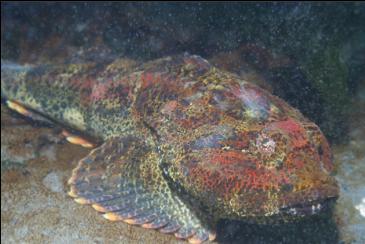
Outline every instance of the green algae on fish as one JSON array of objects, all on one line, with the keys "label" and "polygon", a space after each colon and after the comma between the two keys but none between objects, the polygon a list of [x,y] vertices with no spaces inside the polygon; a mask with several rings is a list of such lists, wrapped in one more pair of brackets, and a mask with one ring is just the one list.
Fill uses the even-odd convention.
[{"label": "green algae on fish", "polygon": [[[215,225],[219,219],[233,219],[258,223],[287,222],[323,212],[338,195],[338,185],[331,175],[333,170],[331,150],[326,139],[318,127],[295,109],[279,98],[233,74],[219,70],[199,56],[185,54],[160,59],[141,64],[124,65],[121,60],[47,66],[28,67],[2,62],[1,95],[13,109],[30,117],[41,116],[94,140],[99,145],[80,161],[69,180],[71,196],[80,204],[89,204],[106,218],[113,221],[120,221],[173,234],[177,237],[197,244],[215,237]],[[76,143],[86,145],[84,140],[67,134]]]}]

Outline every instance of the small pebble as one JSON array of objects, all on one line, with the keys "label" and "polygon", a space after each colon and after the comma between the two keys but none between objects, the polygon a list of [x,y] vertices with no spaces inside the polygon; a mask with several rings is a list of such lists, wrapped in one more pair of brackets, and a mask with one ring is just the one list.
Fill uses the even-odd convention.
[{"label": "small pebble", "polygon": [[45,187],[53,192],[58,193],[63,192],[63,186],[61,178],[56,172],[50,172],[43,180],[42,182]]}]

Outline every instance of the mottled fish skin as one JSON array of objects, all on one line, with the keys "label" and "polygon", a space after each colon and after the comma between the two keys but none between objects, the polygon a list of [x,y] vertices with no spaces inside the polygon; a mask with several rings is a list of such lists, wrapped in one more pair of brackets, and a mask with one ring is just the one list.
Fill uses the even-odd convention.
[{"label": "mottled fish skin", "polygon": [[20,103],[64,124],[102,140],[135,131],[141,126],[148,128],[154,135],[161,159],[161,167],[172,188],[185,201],[205,209],[214,218],[247,219],[256,222],[264,222],[268,219],[291,219],[313,213],[300,212],[295,206],[310,206],[338,197],[338,186],[331,174],[333,170],[330,148],[326,139],[318,127],[281,99],[233,74],[219,70],[200,57],[186,54],[152,61],[138,66],[127,67],[118,60],[111,63],[92,63],[34,67],[17,66],[12,69],[10,64],[2,64],[1,89],[2,96]]},{"label": "mottled fish skin", "polygon": [[131,104],[134,99],[133,90],[136,83],[137,76],[126,74],[125,65],[121,59],[111,63],[102,62],[100,63],[86,63],[63,65],[47,65],[34,67],[28,66],[22,66],[15,64],[4,62],[1,67],[1,91],[2,97],[14,101],[34,110],[60,123],[96,138],[104,140],[111,136],[119,135],[133,128],[135,119],[131,116],[130,112]]},{"label": "mottled fish skin", "polygon": [[327,141],[318,127],[281,99],[256,86],[241,79],[237,76],[217,69],[198,56],[184,56],[172,61],[153,62],[144,68],[145,83],[140,90],[134,107],[146,122],[158,135],[161,153],[164,157],[163,167],[176,188],[184,190],[186,202],[190,200],[195,206],[199,201],[203,209],[209,209],[211,215],[221,218],[240,219],[249,219],[259,223],[271,218],[287,219],[312,213],[304,213],[298,208],[296,213],[291,206],[318,204],[329,198],[335,198],[338,194],[338,187],[335,180],[331,175],[333,169],[331,152]]}]

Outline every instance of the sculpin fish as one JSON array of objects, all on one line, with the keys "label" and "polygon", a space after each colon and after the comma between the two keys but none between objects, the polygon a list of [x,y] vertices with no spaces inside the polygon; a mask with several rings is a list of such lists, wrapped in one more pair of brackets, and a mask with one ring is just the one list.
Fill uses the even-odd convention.
[{"label": "sculpin fish", "polygon": [[11,109],[36,120],[43,118],[66,128],[65,135],[70,142],[94,148],[89,155],[79,161],[68,182],[70,186],[69,194],[77,203],[90,205],[107,219],[114,221],[121,221],[166,233],[172,233],[178,238],[185,239],[194,244],[214,239],[216,224],[219,219],[235,219],[260,224],[291,221],[322,212],[338,197],[338,186],[332,175],[333,168],[331,152],[328,142],[318,127],[281,99],[231,73],[218,69],[199,56],[184,54],[159,59],[141,64],[128,65],[122,60],[91,62],[57,65],[24,66],[3,61],[1,67],[1,95]]}]

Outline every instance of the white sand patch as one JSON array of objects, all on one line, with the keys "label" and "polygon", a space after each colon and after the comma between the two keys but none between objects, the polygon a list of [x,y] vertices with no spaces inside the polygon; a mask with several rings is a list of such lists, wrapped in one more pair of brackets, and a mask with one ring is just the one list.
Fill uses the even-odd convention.
[{"label": "white sand patch", "polygon": [[359,210],[361,216],[365,217],[365,196],[363,199],[362,197],[362,202],[354,207],[358,210]]}]

